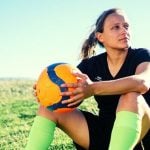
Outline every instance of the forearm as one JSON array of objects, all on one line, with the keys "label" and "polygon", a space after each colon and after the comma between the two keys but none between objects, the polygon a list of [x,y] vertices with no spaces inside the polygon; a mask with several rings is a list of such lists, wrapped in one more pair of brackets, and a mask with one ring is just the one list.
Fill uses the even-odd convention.
[{"label": "forearm", "polygon": [[90,85],[91,90],[92,88],[93,94],[94,95],[111,95],[122,94],[130,92],[137,92],[142,94],[146,92],[148,89],[148,87],[144,84],[144,80],[143,80],[139,77],[141,76],[135,75],[127,77],[126,77],[115,80],[106,81],[94,82]]}]

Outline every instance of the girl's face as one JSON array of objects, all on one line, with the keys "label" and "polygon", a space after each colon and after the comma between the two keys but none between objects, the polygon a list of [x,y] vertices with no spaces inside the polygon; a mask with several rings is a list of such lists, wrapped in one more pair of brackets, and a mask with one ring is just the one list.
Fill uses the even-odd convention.
[{"label": "girl's face", "polygon": [[103,33],[98,33],[97,36],[98,40],[103,43],[104,47],[110,49],[108,48],[115,49],[124,49],[129,47],[129,42],[130,38],[129,27],[128,21],[126,16],[119,12],[120,13],[113,13],[109,15],[106,19],[104,23]]}]

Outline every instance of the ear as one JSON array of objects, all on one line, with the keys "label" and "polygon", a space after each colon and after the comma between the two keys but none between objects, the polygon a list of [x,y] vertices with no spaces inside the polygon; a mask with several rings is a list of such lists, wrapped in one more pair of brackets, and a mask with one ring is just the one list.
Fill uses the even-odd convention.
[{"label": "ear", "polygon": [[103,34],[99,32],[96,32],[95,35],[98,41],[102,42],[103,44],[104,39],[103,38]]}]

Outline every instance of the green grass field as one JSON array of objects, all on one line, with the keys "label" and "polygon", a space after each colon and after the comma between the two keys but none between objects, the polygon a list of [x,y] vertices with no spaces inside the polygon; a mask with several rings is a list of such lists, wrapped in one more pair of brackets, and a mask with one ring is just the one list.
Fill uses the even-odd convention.
[{"label": "green grass field", "polygon": [[[23,150],[25,147],[30,129],[37,111],[38,105],[33,95],[33,91],[32,89],[34,81],[33,80],[19,79],[0,79],[0,150]],[[74,145],[73,147],[72,141],[65,133],[58,129],[56,129],[55,132],[55,136],[52,144],[49,148],[49,150],[75,150]],[[89,111],[95,113],[97,113],[97,109],[96,104],[93,100],[92,98],[84,101],[80,107],[81,109]]]}]

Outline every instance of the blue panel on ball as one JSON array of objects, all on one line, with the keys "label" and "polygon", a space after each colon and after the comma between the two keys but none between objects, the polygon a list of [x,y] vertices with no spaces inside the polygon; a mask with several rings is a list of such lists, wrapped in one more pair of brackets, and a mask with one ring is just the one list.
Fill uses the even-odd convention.
[{"label": "blue panel on ball", "polygon": [[[65,83],[63,80],[58,77],[54,70],[56,66],[63,64],[67,64],[65,63],[57,63],[53,64],[47,67],[47,72],[49,77],[51,81],[59,86],[64,83]],[[61,100],[60,102],[59,100],[59,102],[47,107],[48,109],[54,111],[52,110],[57,110],[59,108],[67,108],[67,105],[65,104],[60,103],[63,102],[61,101],[71,98],[68,96],[63,96]],[[61,92],[69,91],[68,90],[68,88],[64,87],[60,87]]]}]

